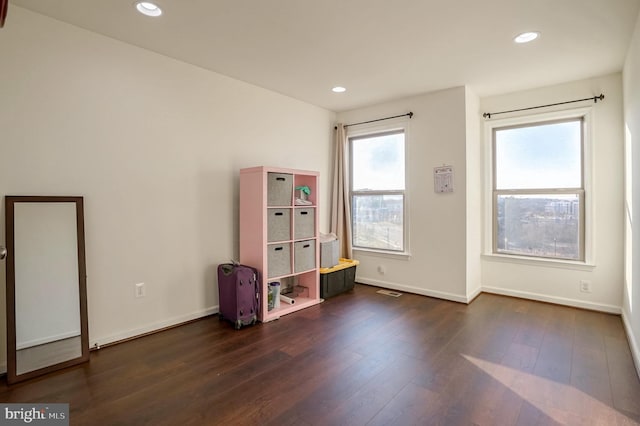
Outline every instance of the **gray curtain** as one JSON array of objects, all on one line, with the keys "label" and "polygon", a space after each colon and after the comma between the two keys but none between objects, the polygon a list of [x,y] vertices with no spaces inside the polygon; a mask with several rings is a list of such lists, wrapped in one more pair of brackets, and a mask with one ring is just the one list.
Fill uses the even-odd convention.
[{"label": "gray curtain", "polygon": [[331,232],[337,235],[340,242],[340,256],[349,259],[353,259],[352,244],[351,215],[350,188],[349,177],[349,151],[345,128],[343,124],[337,124],[335,132],[334,150],[335,154],[333,169],[332,205],[331,212]]}]

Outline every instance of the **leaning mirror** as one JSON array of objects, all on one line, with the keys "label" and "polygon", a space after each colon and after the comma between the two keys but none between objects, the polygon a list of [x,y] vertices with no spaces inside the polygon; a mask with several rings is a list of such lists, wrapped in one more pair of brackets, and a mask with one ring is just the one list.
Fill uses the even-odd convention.
[{"label": "leaning mirror", "polygon": [[83,197],[6,196],[5,201],[5,228],[7,252],[6,278],[7,306],[7,382],[11,384],[89,360],[84,233]]}]

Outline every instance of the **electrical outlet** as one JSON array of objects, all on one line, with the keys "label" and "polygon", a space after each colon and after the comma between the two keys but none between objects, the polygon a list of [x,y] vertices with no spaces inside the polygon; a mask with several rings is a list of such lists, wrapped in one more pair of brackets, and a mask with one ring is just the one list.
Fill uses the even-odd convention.
[{"label": "electrical outlet", "polygon": [[580,283],[580,292],[587,293],[591,293],[592,290],[591,285],[592,285],[591,281],[585,280],[581,280]]},{"label": "electrical outlet", "polygon": [[383,265],[379,265],[377,269],[378,269],[379,274],[384,275],[386,271],[384,266]]},{"label": "electrical outlet", "polygon": [[137,298],[144,297],[146,293],[145,288],[145,284],[143,283],[138,283],[136,284],[135,285],[135,297]]}]

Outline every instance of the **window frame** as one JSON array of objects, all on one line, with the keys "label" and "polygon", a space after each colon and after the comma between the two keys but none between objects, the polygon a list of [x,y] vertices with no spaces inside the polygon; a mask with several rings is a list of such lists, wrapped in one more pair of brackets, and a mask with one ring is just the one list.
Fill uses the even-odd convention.
[{"label": "window frame", "polygon": [[[349,168],[349,197],[351,208],[351,216],[349,219],[351,223],[352,250],[396,256],[408,256],[409,254],[408,185],[408,124],[405,120],[383,124],[360,126],[354,129],[348,128],[346,137],[348,142],[348,146],[349,158],[348,162]],[[376,190],[354,191],[353,184],[353,140],[363,139],[394,134],[399,134],[404,133],[404,190]],[[356,246],[354,235],[355,234],[353,200],[356,195],[402,195],[403,199],[402,228],[403,242],[403,246],[401,250],[386,249],[372,247]]]},{"label": "window frame", "polygon": [[[592,135],[593,111],[592,107],[570,109],[538,114],[528,114],[502,119],[496,119],[485,122],[485,158],[488,165],[485,174],[486,185],[485,210],[485,230],[484,255],[490,257],[537,263],[541,262],[592,266],[594,261],[593,242],[593,225],[594,209],[592,185]],[[498,190],[496,186],[496,147],[495,132],[501,130],[574,121],[581,120],[581,188],[559,188],[504,189]],[[579,231],[580,259],[572,259],[552,256],[532,255],[502,250],[498,252],[498,196],[511,194],[527,195],[550,194],[554,195],[569,194],[576,194],[580,201],[579,221],[581,225]]]}]

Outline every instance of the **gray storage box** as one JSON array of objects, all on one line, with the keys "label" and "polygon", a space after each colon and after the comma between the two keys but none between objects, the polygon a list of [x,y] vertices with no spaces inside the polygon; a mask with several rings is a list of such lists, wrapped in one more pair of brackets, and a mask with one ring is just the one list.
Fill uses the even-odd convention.
[{"label": "gray storage box", "polygon": [[291,274],[291,243],[286,243],[284,244],[268,244],[267,247],[268,252],[267,255],[267,260],[268,278],[272,278]]},{"label": "gray storage box", "polygon": [[286,241],[291,239],[291,209],[271,209],[270,207],[267,211],[267,241],[270,242]]},{"label": "gray storage box", "polygon": [[320,257],[320,268],[329,268],[333,267],[339,263],[339,240],[334,240],[327,242],[320,242],[320,249],[321,250]]},{"label": "gray storage box", "polygon": [[316,240],[305,240],[305,241],[294,242],[294,269],[295,273],[307,271],[315,268],[316,252],[315,248],[316,246]]},{"label": "gray storage box", "polygon": [[269,172],[267,180],[267,206],[291,206],[293,197],[293,174],[275,173]]},{"label": "gray storage box", "polygon": [[313,238],[315,234],[315,208],[295,208],[294,210],[295,214],[294,219],[294,239]]}]

